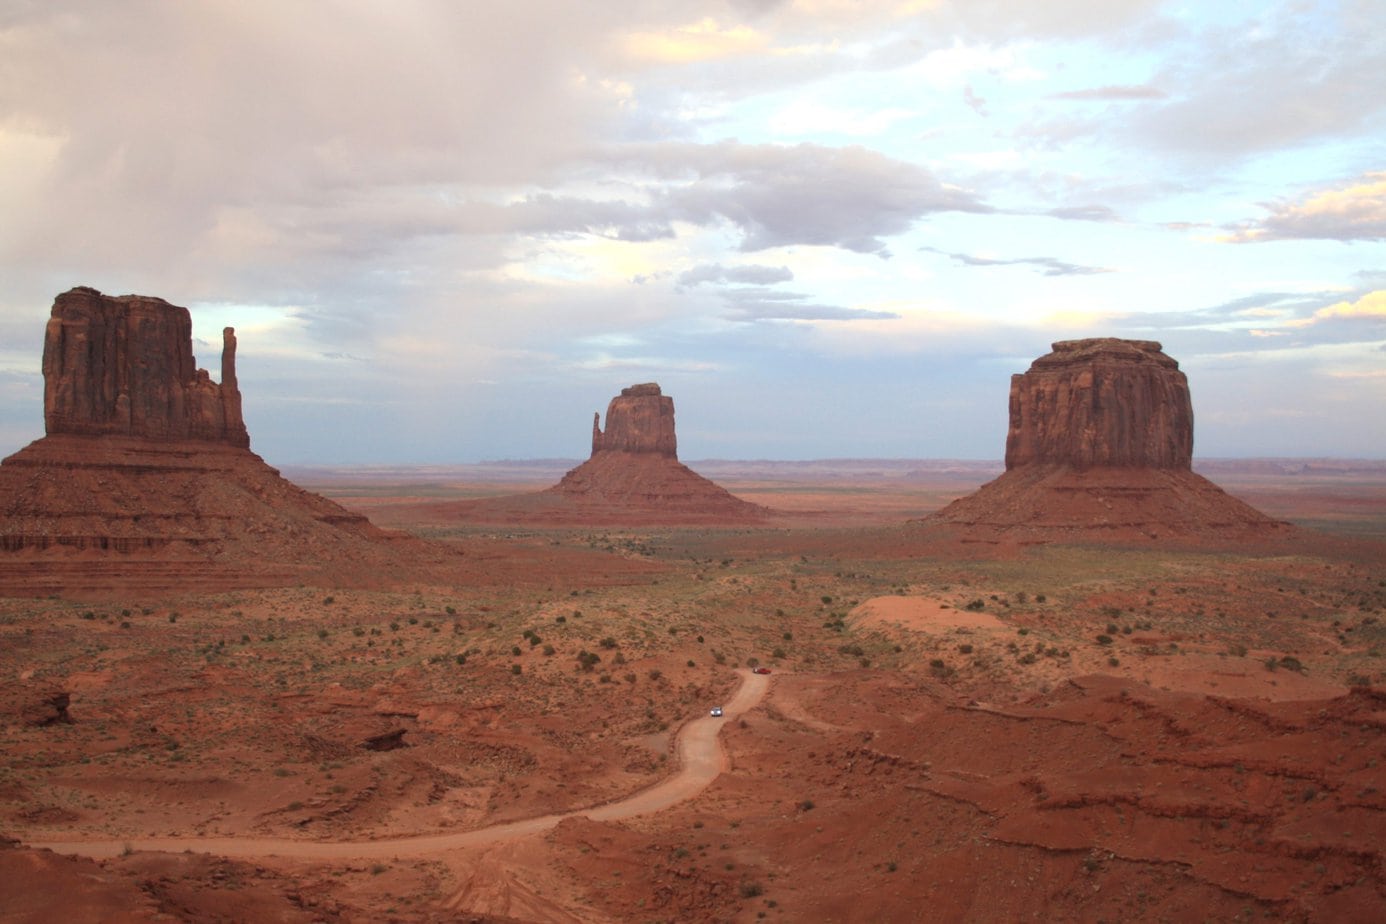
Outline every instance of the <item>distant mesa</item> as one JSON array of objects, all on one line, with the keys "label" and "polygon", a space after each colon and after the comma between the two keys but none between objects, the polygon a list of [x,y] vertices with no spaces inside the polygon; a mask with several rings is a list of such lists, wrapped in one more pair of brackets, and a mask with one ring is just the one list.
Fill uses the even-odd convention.
[{"label": "distant mesa", "polygon": [[605,430],[601,430],[599,415],[594,420],[591,458],[563,476],[559,483],[546,491],[581,506],[602,508],[613,514],[629,513],[636,518],[656,513],[680,520],[757,520],[769,512],[763,507],[742,500],[678,462],[673,398],[662,394],[659,384],[651,383],[628,386],[608,404]]},{"label": "distant mesa", "polygon": [[531,523],[547,525],[708,525],[741,524],[763,521],[772,511],[737,497],[678,461],[673,398],[663,394],[659,384],[648,383],[629,386],[609,402],[604,430],[600,413],[594,415],[591,455],[587,461],[567,472],[557,484],[538,493],[438,504],[432,509],[443,518],[486,523]]},{"label": "distant mesa", "polygon": [[972,494],[950,504],[923,522],[961,527],[972,538],[1044,542],[1065,539],[1258,538],[1291,532],[1290,525],[1269,518],[1192,471],[1193,415],[1188,382],[1176,362],[1154,341],[1103,338],[1057,342],[1024,373],[1012,376],[1004,474]]},{"label": "distant mesa", "polygon": [[399,566],[401,549],[423,544],[376,528],[363,517],[288,482],[250,450],[235,367],[236,339],[231,327],[224,330],[220,384],[194,365],[190,312],[156,297],[107,295],[80,286],[56,297],[45,333],[43,360],[45,436],[0,462],[0,590],[7,593],[97,595],[115,589],[165,590],[195,586],[200,590],[291,582],[325,576],[337,581]]}]

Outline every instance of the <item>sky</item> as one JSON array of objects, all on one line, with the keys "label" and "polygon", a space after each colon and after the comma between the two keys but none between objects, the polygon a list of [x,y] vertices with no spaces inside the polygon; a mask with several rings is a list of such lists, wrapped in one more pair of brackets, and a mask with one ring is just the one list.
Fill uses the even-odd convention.
[{"label": "sky", "polygon": [[192,311],[197,361],[218,377],[221,327],[237,328],[239,380],[253,449],[273,464],[405,464],[586,456],[592,416],[627,384],[656,381],[675,399],[681,459],[1001,458],[1010,378],[1060,340],[1104,335],[1159,341],[1189,377],[1198,457],[1386,457],[1386,4],[1376,0],[1043,0],[730,0],[575,3],[568,0],[198,0],[0,0],[0,455],[43,435],[42,333],[54,296],[74,286],[161,297]]}]

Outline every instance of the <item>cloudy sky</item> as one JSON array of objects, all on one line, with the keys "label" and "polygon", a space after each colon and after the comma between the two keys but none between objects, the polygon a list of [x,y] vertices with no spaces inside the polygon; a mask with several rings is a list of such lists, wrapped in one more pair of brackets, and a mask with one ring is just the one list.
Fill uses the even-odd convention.
[{"label": "cloudy sky", "polygon": [[703,2],[175,0],[0,0],[0,454],[42,435],[41,342],[52,297],[74,285],[161,297],[192,309],[198,361],[217,375],[221,327],[237,327],[245,410],[254,448],[272,463],[442,462],[586,455],[591,416],[625,385],[656,380],[676,399],[681,458],[996,457],[1004,453],[1009,379],[1061,338],[1116,336],[1160,340],[1191,379],[1198,456],[1386,456],[1386,5],[1377,0],[1099,0],[707,0]]}]

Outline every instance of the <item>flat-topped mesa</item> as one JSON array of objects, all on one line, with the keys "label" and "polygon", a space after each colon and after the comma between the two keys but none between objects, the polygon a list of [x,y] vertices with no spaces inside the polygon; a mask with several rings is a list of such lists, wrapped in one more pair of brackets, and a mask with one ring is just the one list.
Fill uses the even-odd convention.
[{"label": "flat-topped mesa", "polygon": [[1035,360],[1027,372],[1012,377],[1005,472],[973,493],[954,501],[924,520],[926,525],[958,529],[965,542],[1143,542],[1168,539],[1198,544],[1258,541],[1295,535],[1290,525],[1272,520],[1191,470],[1193,416],[1187,379],[1157,342],[1103,338],[1053,343],[1053,351]]},{"label": "flat-topped mesa", "polygon": [[221,383],[212,382],[207,371],[195,368],[190,311],[153,296],[107,296],[90,287],[77,287],[56,297],[47,326],[42,367],[45,380],[45,422],[47,434],[132,436],[159,441],[201,440],[249,448],[235,369],[236,341],[233,328],[224,328]]},{"label": "flat-topped mesa", "polygon": [[1193,413],[1187,381],[1175,360],[1163,353],[1160,342],[1100,338],[1054,342],[1052,352],[1035,360],[1027,373],[1012,375],[1005,463],[1007,471],[1033,465],[1065,465],[1080,469],[1103,467],[1191,470],[1193,436]]},{"label": "flat-topped mesa", "polygon": [[607,408],[605,433],[600,426],[600,415],[594,415],[592,442],[592,457],[603,451],[657,454],[677,459],[673,398],[662,394],[659,384],[647,383],[623,388],[620,395],[612,399]]}]

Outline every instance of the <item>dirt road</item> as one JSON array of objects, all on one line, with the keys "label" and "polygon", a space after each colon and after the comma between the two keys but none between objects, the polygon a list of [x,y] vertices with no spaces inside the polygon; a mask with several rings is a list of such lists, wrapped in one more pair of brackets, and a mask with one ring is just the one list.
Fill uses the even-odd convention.
[{"label": "dirt road", "polygon": [[426,856],[457,848],[480,846],[546,831],[567,817],[582,816],[601,821],[619,820],[657,812],[696,796],[727,768],[728,758],[717,737],[722,725],[757,705],[764,698],[770,678],[743,670],[741,684],[720,718],[705,716],[690,721],[680,730],[677,740],[678,769],[671,777],[621,800],[589,808],[548,815],[468,831],[364,841],[329,842],[253,837],[167,837],[85,841],[33,841],[31,846],[51,849],[55,852],[97,858],[115,857],[127,849],[173,852],[187,851],[239,858],[276,856],[311,859],[382,859]]}]

